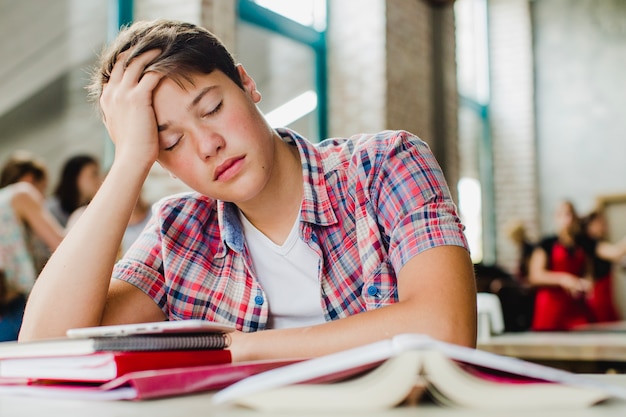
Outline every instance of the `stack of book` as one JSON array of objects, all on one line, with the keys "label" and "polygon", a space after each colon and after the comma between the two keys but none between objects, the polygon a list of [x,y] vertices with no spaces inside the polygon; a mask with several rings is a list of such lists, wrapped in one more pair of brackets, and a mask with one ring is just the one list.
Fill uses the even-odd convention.
[{"label": "stack of book", "polygon": [[292,361],[257,362],[245,364],[232,364],[229,349],[229,333],[234,330],[230,326],[198,320],[177,321],[74,329],[67,332],[69,337],[30,342],[0,342],[0,392],[31,395],[40,395],[61,398],[127,399],[132,400],[154,398],[222,388],[242,378]]}]

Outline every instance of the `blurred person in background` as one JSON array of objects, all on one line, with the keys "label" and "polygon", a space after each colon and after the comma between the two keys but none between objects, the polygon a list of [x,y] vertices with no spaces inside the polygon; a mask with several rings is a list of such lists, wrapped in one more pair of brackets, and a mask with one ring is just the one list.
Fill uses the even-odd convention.
[{"label": "blurred person in background", "polygon": [[72,157],[67,160],[63,166],[60,179],[52,195],[47,202],[47,206],[62,226],[66,227],[70,216],[76,209],[89,203],[94,196],[102,181],[102,177],[100,171],[100,165],[96,158],[89,155],[80,154]]},{"label": "blurred person in background", "polygon": [[151,206],[145,199],[142,192],[141,193],[133,210],[126,230],[122,239],[121,248],[121,254],[123,255],[137,239],[147,224],[151,216]]},{"label": "blurred person in background", "polygon": [[33,241],[35,237],[42,240],[51,252],[57,247],[63,238],[64,232],[62,227],[45,207],[44,194],[47,184],[47,171],[44,163],[25,151],[16,152],[4,165],[0,175],[0,341],[16,340],[21,325],[26,299],[35,281],[37,274],[33,253]]},{"label": "blurred person in background", "polygon": [[528,237],[527,230],[524,224],[521,220],[517,219],[508,224],[506,229],[507,235],[516,246],[518,251],[518,262],[514,272],[514,275],[517,281],[521,284],[527,285],[528,283],[529,265],[531,257],[535,247],[535,243]]},{"label": "blurred person in background", "polygon": [[613,263],[625,260],[626,256],[626,237],[615,243],[610,242],[608,238],[608,224],[604,211],[596,208],[582,219],[582,223],[586,246],[588,254],[592,260],[592,268],[594,281],[593,290],[589,302],[596,320],[600,322],[617,321],[620,317],[613,298],[613,288],[612,273]]},{"label": "blurred person in background", "polygon": [[[150,219],[151,213],[151,206],[145,199],[140,193],[123,236],[118,255],[119,260],[139,236],[147,224]],[[87,207],[86,205],[75,210],[69,218],[66,228],[69,231],[76,223]]]},{"label": "blurred person in background", "polygon": [[[523,221],[519,219],[514,219],[507,224],[505,230],[507,235],[515,245],[517,249],[517,263],[511,273],[502,274],[490,283],[489,290],[498,296],[500,300],[506,332],[528,331],[531,326],[534,312],[535,288],[529,284],[528,279],[529,264],[535,244],[529,237]],[[477,268],[477,279],[480,272]]]},{"label": "blurred person in background", "polygon": [[587,300],[592,290],[591,264],[582,241],[581,224],[573,203],[569,201],[562,201],[557,207],[555,212],[556,234],[542,239],[533,252],[529,265],[529,283],[536,288],[535,306],[532,326],[532,330],[569,330],[579,325],[583,325],[594,321],[593,315]]}]

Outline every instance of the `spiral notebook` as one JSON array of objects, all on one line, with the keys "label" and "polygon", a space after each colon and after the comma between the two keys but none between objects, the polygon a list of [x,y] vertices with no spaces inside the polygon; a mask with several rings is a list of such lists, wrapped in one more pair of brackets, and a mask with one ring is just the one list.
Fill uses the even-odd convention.
[{"label": "spiral notebook", "polygon": [[[0,360],[6,358],[43,357],[82,355],[105,351],[147,351],[170,350],[219,349],[224,349],[229,346],[230,338],[228,334],[232,330],[222,325],[210,326],[201,330],[204,325],[196,323],[181,322],[164,322],[114,326],[102,326],[93,330],[83,329],[86,333],[79,332],[72,337],[59,338],[25,342],[0,342]],[[163,331],[163,329],[170,330],[174,328],[178,331]],[[119,334],[118,336],[105,336],[109,334]],[[90,334],[97,335],[92,337],[86,337]],[[129,329],[137,329],[136,333]],[[183,327],[186,331],[180,331]]]}]

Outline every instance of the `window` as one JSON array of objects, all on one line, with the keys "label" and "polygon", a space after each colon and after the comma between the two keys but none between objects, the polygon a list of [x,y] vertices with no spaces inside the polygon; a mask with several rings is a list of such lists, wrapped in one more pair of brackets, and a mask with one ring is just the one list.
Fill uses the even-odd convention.
[{"label": "window", "polygon": [[326,0],[321,0],[239,0],[239,13],[240,19],[237,30],[237,58],[256,82],[262,97],[259,107],[264,113],[272,127],[288,127],[300,133],[312,141],[318,141],[326,137],[326,44],[325,40],[326,18]]},{"label": "window", "polygon": [[457,49],[458,87],[460,96],[459,119],[459,143],[461,159],[460,163],[459,200],[460,215],[465,225],[473,261],[492,265],[495,261],[495,228],[492,149],[489,122],[489,101],[490,97],[489,84],[487,21],[487,0],[458,0],[455,4],[456,35]]},{"label": "window", "polygon": [[302,25],[313,28],[321,32],[326,29],[326,5],[324,0],[300,0],[296,1],[292,0],[253,0],[253,2],[276,13],[292,20]]}]

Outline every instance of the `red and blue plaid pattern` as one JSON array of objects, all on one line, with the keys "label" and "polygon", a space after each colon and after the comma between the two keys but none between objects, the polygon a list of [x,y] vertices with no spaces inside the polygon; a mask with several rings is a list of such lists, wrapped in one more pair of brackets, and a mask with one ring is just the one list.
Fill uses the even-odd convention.
[{"label": "red and blue plaid pattern", "polygon": [[[429,248],[444,245],[468,246],[458,217],[442,172],[427,145],[417,137],[405,131],[385,131],[373,135],[365,134],[347,138],[328,139],[315,145],[288,129],[278,129],[284,140],[298,147],[302,159],[304,194],[301,210],[300,234],[303,240],[322,256],[319,270],[321,299],[327,320],[333,320],[393,303],[398,300],[396,273],[412,257]],[[151,223],[126,255],[115,267],[113,277],[133,284],[151,296],[170,320],[197,318],[234,324],[243,332],[264,329],[268,320],[268,306],[251,264],[235,205],[214,200],[196,193],[167,197],[156,205]]]}]

